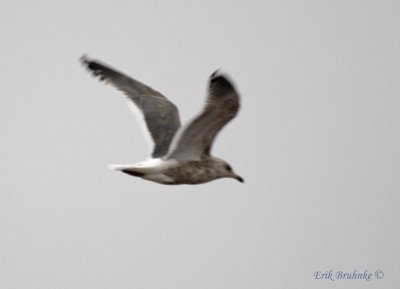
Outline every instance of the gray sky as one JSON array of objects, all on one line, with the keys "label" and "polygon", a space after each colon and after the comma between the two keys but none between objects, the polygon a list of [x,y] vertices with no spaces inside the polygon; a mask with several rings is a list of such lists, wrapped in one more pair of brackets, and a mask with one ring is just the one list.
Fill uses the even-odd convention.
[{"label": "gray sky", "polygon": [[[398,281],[400,230],[399,196],[400,130],[400,5],[398,1],[176,1],[4,1],[0,2],[1,67],[0,146],[0,287],[6,289],[169,288],[173,289],[328,288],[394,288]],[[95,80],[79,66],[78,59],[83,53],[102,60],[162,92],[179,106],[182,119],[187,121],[202,108],[207,78],[216,69],[222,67],[235,81],[242,96],[242,108],[238,116],[219,136],[213,150],[213,154],[229,161],[247,183],[224,179],[197,186],[163,186],[107,170],[108,163],[126,163],[144,160],[149,155],[144,138],[119,92]],[[313,272],[330,270],[347,272],[384,270],[383,280],[313,280]]]}]

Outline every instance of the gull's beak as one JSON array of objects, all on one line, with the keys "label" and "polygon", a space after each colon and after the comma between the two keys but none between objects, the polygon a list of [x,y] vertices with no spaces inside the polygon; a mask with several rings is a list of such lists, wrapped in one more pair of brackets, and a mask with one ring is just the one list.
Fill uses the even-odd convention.
[{"label": "gull's beak", "polygon": [[243,178],[239,176],[236,176],[235,179],[242,183],[244,183],[245,182]]}]

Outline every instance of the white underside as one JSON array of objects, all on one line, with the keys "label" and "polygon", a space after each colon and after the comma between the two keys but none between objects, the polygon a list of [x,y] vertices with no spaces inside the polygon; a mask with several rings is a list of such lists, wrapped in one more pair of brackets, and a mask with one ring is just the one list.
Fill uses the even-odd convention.
[{"label": "white underside", "polygon": [[171,160],[163,160],[160,158],[154,158],[156,159],[151,159],[133,164],[111,164],[109,165],[109,169],[118,171],[128,169],[134,169],[141,172],[148,174],[155,173],[160,173],[164,171],[166,169],[172,166],[177,165],[178,162],[175,160],[169,159]]},{"label": "white underside", "polygon": [[170,167],[178,165],[178,161],[174,160],[167,160],[165,161],[161,159],[157,158],[158,159],[151,159],[141,162],[133,164],[123,164],[109,165],[109,169],[118,171],[131,169],[137,172],[140,172],[144,174],[142,178],[159,183],[166,184],[174,182],[174,179],[164,174],[165,170]]},{"label": "white underside", "polygon": [[136,117],[139,126],[142,132],[144,137],[147,144],[150,149],[149,150],[150,154],[153,149],[154,145],[154,141],[153,140],[146,124],[143,112],[133,103],[133,101],[128,98],[127,103],[129,108],[133,113]]}]

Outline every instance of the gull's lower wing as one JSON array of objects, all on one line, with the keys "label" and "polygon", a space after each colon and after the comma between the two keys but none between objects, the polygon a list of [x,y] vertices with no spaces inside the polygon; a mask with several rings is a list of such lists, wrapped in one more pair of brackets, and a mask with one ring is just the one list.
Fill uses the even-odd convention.
[{"label": "gull's lower wing", "polygon": [[217,72],[211,75],[209,83],[209,91],[205,106],[202,112],[185,126],[179,129],[172,142],[166,158],[184,160],[198,159],[205,155],[209,155],[214,139],[221,129],[231,120],[235,117],[239,109],[239,95],[230,81],[223,75]]},{"label": "gull's lower wing", "polygon": [[81,59],[82,63],[96,76],[100,78],[100,80],[104,80],[123,92],[128,99],[128,103],[130,107],[136,113],[142,114],[137,117],[144,119],[145,125],[145,129],[144,133],[149,133],[154,145],[151,157],[156,158],[164,156],[168,151],[171,142],[173,137],[180,126],[179,112],[176,106],[159,92],[144,84],[104,64],[97,60],[91,60],[83,56]]}]

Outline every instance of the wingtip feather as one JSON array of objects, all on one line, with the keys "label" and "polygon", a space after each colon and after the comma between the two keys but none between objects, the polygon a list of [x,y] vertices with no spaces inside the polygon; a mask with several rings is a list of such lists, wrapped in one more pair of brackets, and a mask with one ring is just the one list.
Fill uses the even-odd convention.
[{"label": "wingtip feather", "polygon": [[221,68],[216,69],[212,74],[211,73],[210,79],[212,79],[216,78],[220,76],[223,76],[224,74]]},{"label": "wingtip feather", "polygon": [[87,66],[89,64],[90,60],[87,56],[88,55],[84,54],[79,58],[81,59],[79,59],[82,65]]}]

